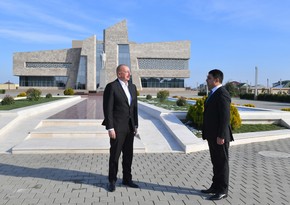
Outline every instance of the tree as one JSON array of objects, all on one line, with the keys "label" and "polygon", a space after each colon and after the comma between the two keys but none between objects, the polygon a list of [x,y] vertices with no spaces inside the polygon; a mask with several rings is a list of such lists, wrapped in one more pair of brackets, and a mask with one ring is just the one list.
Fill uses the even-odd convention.
[{"label": "tree", "polygon": [[239,95],[239,90],[237,86],[230,82],[229,82],[225,84],[225,87],[226,89],[229,93],[231,97],[235,97]]}]

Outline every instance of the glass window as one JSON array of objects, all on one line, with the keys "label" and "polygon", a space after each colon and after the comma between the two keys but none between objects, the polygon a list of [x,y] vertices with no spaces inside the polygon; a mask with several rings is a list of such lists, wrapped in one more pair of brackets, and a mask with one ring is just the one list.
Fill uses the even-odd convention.
[{"label": "glass window", "polygon": [[35,68],[40,69],[40,68],[44,69],[49,68],[61,68],[70,69],[72,65],[72,63],[68,63],[62,62],[64,63],[56,62],[26,62],[26,68]]},{"label": "glass window", "polygon": [[142,77],[144,78],[141,78],[141,83],[143,88],[178,88],[184,88],[184,79],[182,78],[153,78],[155,77],[146,78]]},{"label": "glass window", "polygon": [[129,66],[130,67],[131,67],[130,62],[130,56],[129,45],[127,44],[119,44],[118,47],[118,64],[125,64]]},{"label": "glass window", "polygon": [[[103,45],[102,43],[98,43],[96,46],[96,84],[98,85],[100,82],[100,72],[104,65],[102,64],[105,64],[106,59],[104,59],[103,60]],[[105,58],[105,55],[104,57]]]},{"label": "glass window", "polygon": [[20,76],[19,84],[23,87],[65,87],[68,79],[66,76]]},{"label": "glass window", "polygon": [[80,59],[79,67],[78,72],[76,84],[76,89],[86,89],[87,77],[87,57],[85,56],[81,56]]},{"label": "glass window", "polygon": [[138,65],[139,69],[161,69],[180,70],[188,70],[189,68],[189,60],[187,59],[168,59],[146,58],[138,58]]}]

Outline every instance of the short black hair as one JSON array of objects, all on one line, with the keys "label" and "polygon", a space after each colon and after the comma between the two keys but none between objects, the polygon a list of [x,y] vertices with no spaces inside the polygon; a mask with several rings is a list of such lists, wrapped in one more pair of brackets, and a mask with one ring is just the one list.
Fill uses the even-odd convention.
[{"label": "short black hair", "polygon": [[209,75],[210,74],[214,77],[212,78],[219,79],[219,82],[222,83],[223,81],[224,76],[222,71],[221,71],[217,69],[212,69],[214,70],[209,71]]}]

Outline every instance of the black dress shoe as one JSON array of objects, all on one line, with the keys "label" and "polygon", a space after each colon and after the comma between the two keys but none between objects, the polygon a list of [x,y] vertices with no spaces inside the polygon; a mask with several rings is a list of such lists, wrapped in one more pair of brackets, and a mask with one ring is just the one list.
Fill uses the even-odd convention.
[{"label": "black dress shoe", "polygon": [[132,182],[134,181],[126,182],[123,181],[122,184],[128,186],[132,188],[138,188],[140,187],[136,184]]},{"label": "black dress shoe", "polygon": [[216,192],[216,190],[215,189],[211,187],[211,188],[205,190],[201,190],[201,193],[211,194],[215,194]]},{"label": "black dress shoe", "polygon": [[218,193],[208,198],[208,200],[220,200],[225,198],[229,195],[221,193]]},{"label": "black dress shoe", "polygon": [[108,191],[113,192],[116,190],[115,182],[110,182],[108,185]]}]

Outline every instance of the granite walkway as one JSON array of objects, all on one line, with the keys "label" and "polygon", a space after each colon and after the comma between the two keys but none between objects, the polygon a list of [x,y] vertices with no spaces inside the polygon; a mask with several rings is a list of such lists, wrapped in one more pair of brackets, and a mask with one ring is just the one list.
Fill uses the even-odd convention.
[{"label": "granite walkway", "polygon": [[[209,186],[211,181],[211,165],[208,151],[202,151],[188,154],[176,153],[135,154],[132,170],[134,180],[140,185],[139,189],[126,188],[118,180],[116,192],[111,193],[107,191],[108,154],[37,154],[20,155],[0,154],[0,204],[26,205],[39,204],[66,204],[75,205],[92,204],[153,205],[222,204],[248,205],[257,204],[277,204],[286,205],[290,204],[290,158],[289,154],[290,138],[287,139],[233,146],[230,149],[230,182],[229,197],[220,201],[210,201],[206,200],[207,195],[201,194],[199,190]],[[121,179],[121,173],[117,176]]]},{"label": "granite walkway", "polygon": [[[117,190],[113,193],[107,192],[108,154],[103,153],[95,154],[11,154],[7,152],[0,153],[0,204],[10,205],[59,204],[81,205],[100,204],[145,205],[150,204],[155,205],[224,204],[246,205],[259,204],[277,204],[286,205],[290,204],[290,137],[268,141],[252,142],[245,144],[237,144],[230,147],[230,182],[229,197],[220,201],[207,201],[207,195],[200,193],[199,190],[210,186],[212,174],[212,168],[208,151],[204,150],[186,154],[179,152],[143,153],[135,153],[132,170],[133,178],[140,186],[138,190],[121,185],[122,170],[121,165],[118,177]],[[23,140],[20,136],[11,137],[5,136],[6,131],[4,131],[0,140],[0,148],[4,150],[8,147]],[[37,124],[37,118],[29,122],[23,119],[13,125],[17,128],[21,122],[21,130],[30,131],[27,127],[29,123]],[[48,113],[43,112],[41,118],[48,118],[54,115],[61,115],[61,111],[56,106]],[[142,119],[149,120],[147,115],[143,112]],[[80,98],[75,104],[82,102]],[[10,115],[11,119],[15,116]]]}]

